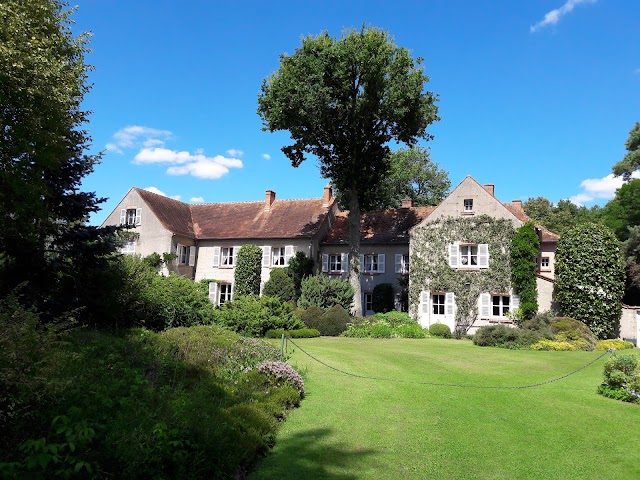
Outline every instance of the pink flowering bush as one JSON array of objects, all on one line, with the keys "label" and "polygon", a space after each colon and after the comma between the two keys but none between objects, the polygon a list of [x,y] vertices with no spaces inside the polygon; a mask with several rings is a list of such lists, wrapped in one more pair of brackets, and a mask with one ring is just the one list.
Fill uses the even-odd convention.
[{"label": "pink flowering bush", "polygon": [[304,381],[301,375],[287,363],[276,361],[267,361],[258,365],[256,368],[258,372],[266,376],[270,382],[275,383],[277,386],[288,385],[297,390],[302,398],[304,397]]}]

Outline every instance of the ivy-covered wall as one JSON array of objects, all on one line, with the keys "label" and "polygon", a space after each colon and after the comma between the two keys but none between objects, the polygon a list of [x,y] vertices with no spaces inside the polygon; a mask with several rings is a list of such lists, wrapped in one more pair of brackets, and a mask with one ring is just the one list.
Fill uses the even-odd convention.
[{"label": "ivy-covered wall", "polygon": [[[433,291],[451,292],[455,293],[457,331],[465,333],[474,323],[478,315],[478,299],[480,294],[486,292],[499,292],[508,294],[511,286],[510,250],[511,240],[515,232],[513,222],[507,219],[496,219],[483,214],[475,217],[442,218],[416,227],[412,232],[410,247],[410,275],[409,294],[410,310],[413,316],[417,319],[421,292],[426,290]],[[448,245],[457,242],[489,245],[489,269],[454,269],[449,266],[448,255]]]}]

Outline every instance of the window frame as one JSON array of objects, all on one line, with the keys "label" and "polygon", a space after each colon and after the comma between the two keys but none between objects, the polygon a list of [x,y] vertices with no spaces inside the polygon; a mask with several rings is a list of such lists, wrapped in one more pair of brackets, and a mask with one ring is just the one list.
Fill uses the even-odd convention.
[{"label": "window frame", "polygon": [[185,265],[188,263],[189,259],[189,246],[178,244],[176,250],[178,265]]},{"label": "window frame", "polygon": [[342,258],[343,254],[337,253],[339,254],[329,254],[328,261],[328,273],[342,273],[343,271]]},{"label": "window frame", "polygon": [[[550,270],[550,257],[546,256],[548,257],[541,257],[540,262],[540,270],[542,271],[546,271]],[[546,260],[546,264],[545,266],[545,262]]]},{"label": "window frame", "polygon": [[[479,268],[479,251],[478,244],[459,244],[459,260],[460,268]],[[463,255],[463,249],[467,249],[467,253]],[[475,257],[475,263],[473,262]]]},{"label": "window frame", "polygon": [[474,210],[473,207],[474,202],[473,199],[463,199],[463,212],[468,213],[473,213]]},{"label": "window frame", "polygon": [[232,301],[233,293],[233,284],[229,283],[219,283],[218,286],[218,298],[217,298],[219,307],[225,303],[225,302]]},{"label": "window frame", "polygon": [[371,292],[363,292],[363,302],[364,312],[373,311],[373,293]]},{"label": "window frame", "polygon": [[431,298],[431,304],[432,306],[431,311],[432,315],[444,316],[446,312],[446,293],[435,292],[437,293],[432,293]]},{"label": "window frame", "polygon": [[[511,295],[507,295],[497,294],[498,295],[491,294],[491,318],[507,318],[510,311],[511,311],[512,307]],[[498,314],[495,313],[497,308]]]},{"label": "window frame", "polygon": [[121,249],[120,250],[123,255],[135,255],[136,251],[136,241],[131,241],[124,243]]},{"label": "window frame", "polygon": [[220,268],[233,268],[235,265],[235,255],[238,253],[234,251],[235,247],[231,246],[232,247],[221,247],[220,252]]},{"label": "window frame", "polygon": [[[360,254],[360,265],[362,273],[370,274],[374,274],[385,273],[386,269],[385,266],[386,258],[386,254],[380,253],[370,253],[366,254]],[[375,269],[368,267],[372,267],[375,266]]]}]

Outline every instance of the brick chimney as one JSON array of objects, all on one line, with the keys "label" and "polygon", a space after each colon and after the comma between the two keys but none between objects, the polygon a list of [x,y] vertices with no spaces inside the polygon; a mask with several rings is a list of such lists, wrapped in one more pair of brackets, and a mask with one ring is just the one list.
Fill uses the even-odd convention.
[{"label": "brick chimney", "polygon": [[332,197],[332,188],[330,184],[327,184],[324,188],[323,201],[322,207],[328,207],[331,201]]},{"label": "brick chimney", "polygon": [[522,201],[520,200],[513,200],[512,203],[514,206],[520,210],[523,210],[522,203]]},{"label": "brick chimney", "polygon": [[411,208],[414,206],[413,203],[413,199],[407,197],[402,200],[402,208]]},{"label": "brick chimney", "polygon": [[266,190],[265,211],[270,211],[270,209],[276,198],[276,194],[274,191],[270,190]]},{"label": "brick chimney", "polygon": [[495,196],[494,191],[495,193],[495,185],[493,184],[486,184],[482,186],[491,196]]}]

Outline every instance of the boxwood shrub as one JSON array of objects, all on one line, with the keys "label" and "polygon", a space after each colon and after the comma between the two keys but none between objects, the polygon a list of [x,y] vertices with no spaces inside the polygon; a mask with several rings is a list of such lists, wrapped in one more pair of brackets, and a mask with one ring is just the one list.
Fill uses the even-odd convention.
[{"label": "boxwood shrub", "polygon": [[284,335],[290,338],[313,338],[318,337],[322,334],[318,330],[305,328],[305,329],[286,330],[282,329],[273,329],[266,332],[265,337],[268,338],[280,338]]},{"label": "boxwood shrub", "polygon": [[433,336],[445,338],[451,338],[451,330],[447,325],[439,323],[434,323],[429,328],[429,333]]}]

